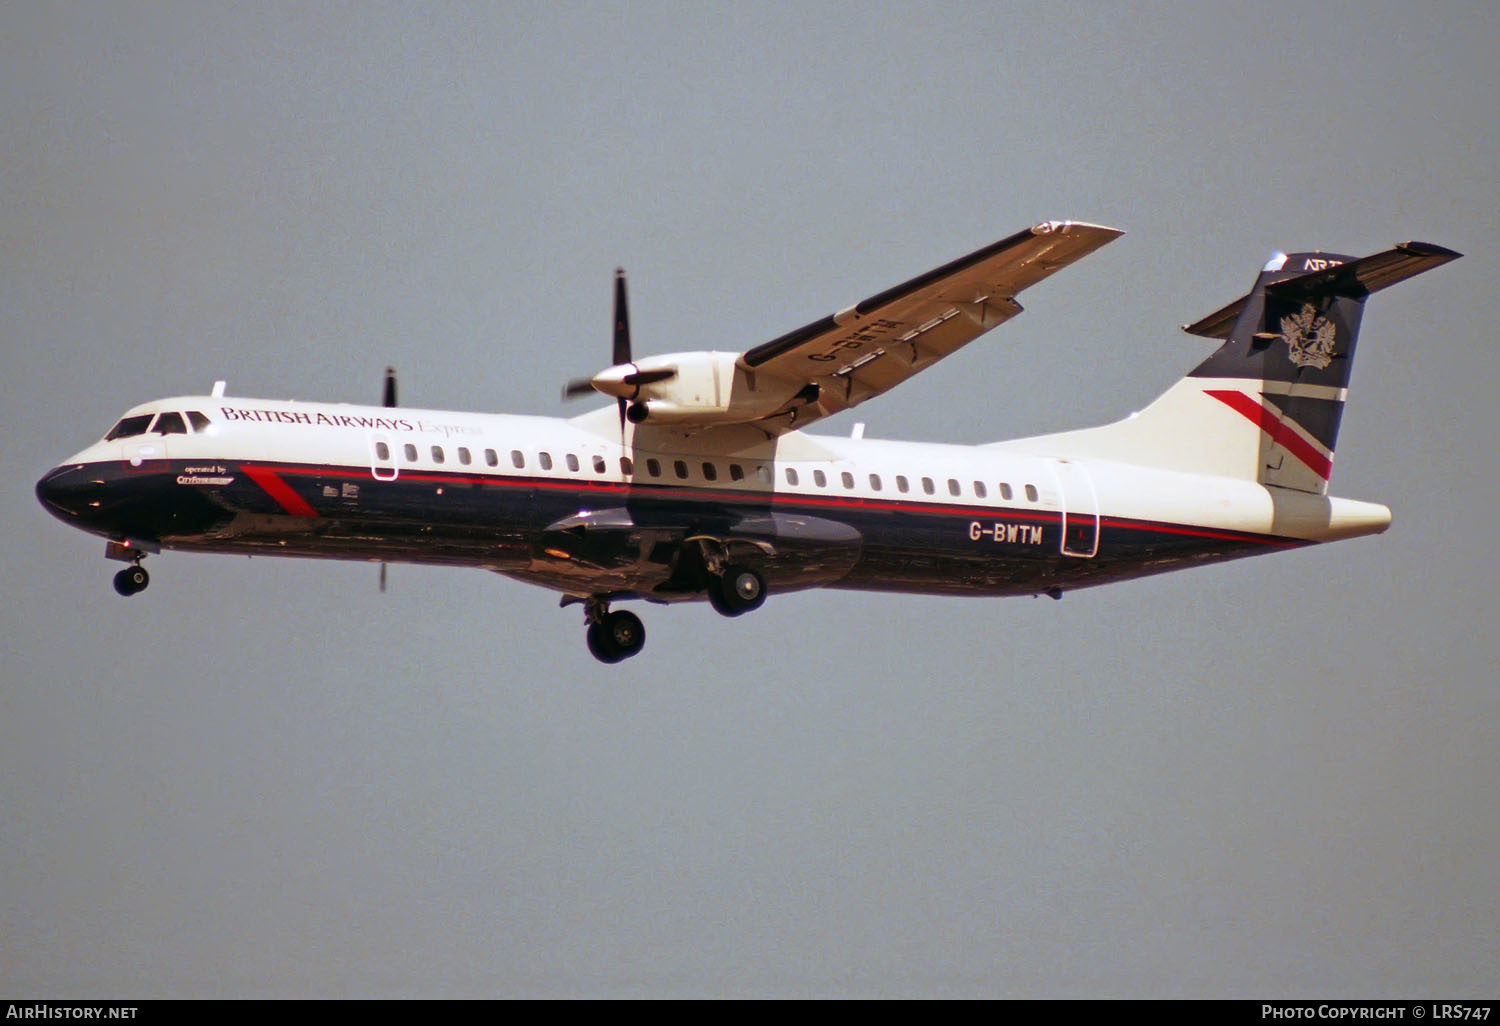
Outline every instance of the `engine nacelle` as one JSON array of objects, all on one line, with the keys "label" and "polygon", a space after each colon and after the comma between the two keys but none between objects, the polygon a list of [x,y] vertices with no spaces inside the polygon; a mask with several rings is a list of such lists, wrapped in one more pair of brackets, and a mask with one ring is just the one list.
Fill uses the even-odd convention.
[{"label": "engine nacelle", "polygon": [[633,363],[611,366],[590,379],[595,390],[629,401],[628,416],[634,423],[738,423],[756,420],[778,411],[797,395],[801,385],[748,370],[737,363],[738,354],[703,351],[647,357]]}]

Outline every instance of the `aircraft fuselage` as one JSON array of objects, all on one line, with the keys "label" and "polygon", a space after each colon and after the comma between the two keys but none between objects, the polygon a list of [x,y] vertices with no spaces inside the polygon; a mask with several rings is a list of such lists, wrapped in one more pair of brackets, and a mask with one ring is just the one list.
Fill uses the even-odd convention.
[{"label": "aircraft fuselage", "polygon": [[703,560],[682,557],[696,539],[710,539],[725,559],[755,562],[771,592],[820,586],[932,594],[1007,595],[1053,593],[1203,563],[1383,530],[1390,520],[1386,507],[1271,488],[1252,482],[1097,461],[1058,460],[993,446],[969,446],[788,434],[706,453],[686,434],[616,426],[612,410],[576,420],[198,396],[162,400],[134,408],[125,419],[173,412],[207,425],[171,435],[153,431],[97,442],[44,477],[36,490],[49,510],[69,524],[146,551],[155,549],[468,566],[487,569],[576,596],[606,595],[668,602],[704,597]]}]

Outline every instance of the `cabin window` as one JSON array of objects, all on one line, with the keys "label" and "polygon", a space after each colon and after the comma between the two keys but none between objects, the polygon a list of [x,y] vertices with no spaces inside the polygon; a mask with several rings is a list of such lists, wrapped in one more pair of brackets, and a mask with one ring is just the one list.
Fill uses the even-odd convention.
[{"label": "cabin window", "polygon": [[1025,491],[1027,499],[1032,502],[1038,501],[1038,492],[1035,486],[1031,484],[1027,484],[1025,487]]},{"label": "cabin window", "polygon": [[901,474],[896,477],[896,484],[899,492],[906,493],[909,491],[909,483],[907,478]]},{"label": "cabin window", "polygon": [[549,452],[543,451],[538,453],[538,461],[542,470],[549,471],[553,468],[553,460]]},{"label": "cabin window", "polygon": [[462,465],[470,465],[472,461],[470,450],[465,447],[459,447],[457,451],[459,460]]},{"label": "cabin window", "polygon": [[798,485],[798,474],[795,469],[788,467],[785,471],[785,476],[788,484],[792,486]]},{"label": "cabin window", "polygon": [[709,462],[704,462],[702,465],[703,475],[707,481],[715,481],[717,478],[717,471],[715,465]]},{"label": "cabin window", "polygon": [[196,411],[188,411],[187,417],[192,429],[196,434],[204,431],[211,425],[209,420],[203,413]]},{"label": "cabin window", "polygon": [[406,443],[403,448],[404,455],[408,463],[415,463],[417,459],[417,450],[415,444]]},{"label": "cabin window", "polygon": [[631,476],[634,472],[632,460],[628,457],[621,456],[619,461],[621,473],[626,476]]},{"label": "cabin window", "polygon": [[985,484],[981,481],[975,481],[973,483],[974,493],[977,497],[982,499],[987,496],[987,490]]},{"label": "cabin window", "polygon": [[933,480],[928,477],[923,477],[921,481],[924,493],[928,495],[932,495],[935,494],[935,486]]},{"label": "cabin window", "polygon": [[765,465],[757,465],[755,473],[757,481],[764,486],[770,486],[772,482],[771,470]]},{"label": "cabin window", "polygon": [[441,464],[445,462],[445,456],[444,451],[441,446],[433,445],[431,448],[432,461],[437,464]]},{"label": "cabin window", "polygon": [[514,467],[518,469],[524,468],[525,464],[524,454],[519,450],[512,450],[511,455],[511,460]]},{"label": "cabin window", "polygon": [[741,466],[736,463],[729,463],[729,471],[731,480],[736,481],[741,481],[744,477],[744,472]]},{"label": "cabin window", "polygon": [[955,479],[948,479],[948,488],[950,495],[956,497],[961,496],[961,487],[959,482]]},{"label": "cabin window", "polygon": [[606,460],[600,455],[593,455],[591,463],[595,473],[602,474],[606,472]]},{"label": "cabin window", "polygon": [[841,483],[845,489],[854,489],[854,478],[851,472],[841,472]]},{"label": "cabin window", "polygon": [[383,462],[390,460],[390,449],[386,442],[381,441],[376,443],[375,448],[377,459]]},{"label": "cabin window", "polygon": [[881,490],[881,480],[878,474],[872,474],[869,475],[869,481],[871,489],[877,492]]},{"label": "cabin window", "polygon": [[654,458],[648,458],[646,464],[648,472],[651,477],[661,477],[661,467],[659,461]]},{"label": "cabin window", "polygon": [[484,450],[486,464],[491,467],[497,467],[499,462],[497,451],[488,448]]},{"label": "cabin window", "polygon": [[826,487],[827,482],[826,475],[823,470],[813,470],[813,479],[814,483],[818,488]]},{"label": "cabin window", "polygon": [[674,472],[679,479],[687,480],[688,474],[688,468],[685,462],[681,460],[676,460],[673,464]]},{"label": "cabin window", "polygon": [[1008,500],[1012,499],[1013,493],[1010,484],[1001,482],[999,486],[1000,493],[1002,500]]}]

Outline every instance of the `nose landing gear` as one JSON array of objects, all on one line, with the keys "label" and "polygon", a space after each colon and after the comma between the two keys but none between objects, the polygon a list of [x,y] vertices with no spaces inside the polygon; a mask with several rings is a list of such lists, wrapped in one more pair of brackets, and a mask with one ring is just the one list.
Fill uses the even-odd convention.
[{"label": "nose landing gear", "polygon": [[121,596],[130,596],[145,590],[149,583],[149,576],[141,565],[148,551],[138,543],[127,541],[109,541],[106,547],[106,558],[131,563],[132,565],[118,572],[113,579],[114,590]]},{"label": "nose landing gear", "polygon": [[130,596],[144,590],[149,585],[149,576],[142,566],[137,564],[117,572],[113,580],[113,586],[117,593],[123,596]]}]

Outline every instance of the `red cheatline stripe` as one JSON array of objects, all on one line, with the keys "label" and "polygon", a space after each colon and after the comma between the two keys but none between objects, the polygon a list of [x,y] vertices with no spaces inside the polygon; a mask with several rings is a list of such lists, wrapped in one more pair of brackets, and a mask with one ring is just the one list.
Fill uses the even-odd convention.
[{"label": "red cheatline stripe", "polygon": [[1297,433],[1271,410],[1245,393],[1233,390],[1206,390],[1206,394],[1222,402],[1254,423],[1269,435],[1275,441],[1326,481],[1331,476],[1331,458],[1325,456]]},{"label": "red cheatline stripe", "polygon": [[242,470],[276,501],[289,514],[306,517],[317,517],[316,511],[283,481],[275,472],[263,467],[242,464]]},{"label": "red cheatline stripe", "polygon": [[[484,476],[436,473],[403,473],[399,480],[510,489],[543,489],[578,492],[581,498],[603,493],[629,500],[631,496],[650,497],[660,501],[692,499],[757,506],[769,504],[791,508],[816,507],[943,516],[958,518],[1002,517],[1006,520],[1058,524],[1062,515],[1055,511],[1030,512],[1013,507],[1002,507],[879,500],[862,497],[820,497],[803,493],[738,492],[733,490],[711,490],[664,483],[623,483],[576,479],[552,480],[504,475]],[[1249,533],[1103,515],[1099,518],[1102,527],[1276,546],[1301,546],[1307,541]],[[267,468],[242,465],[243,470],[269,491],[259,475],[269,476],[275,485],[287,488],[278,475],[369,478],[369,468],[283,465],[274,473]],[[305,515],[318,515],[293,493],[290,498],[309,510]]]}]

